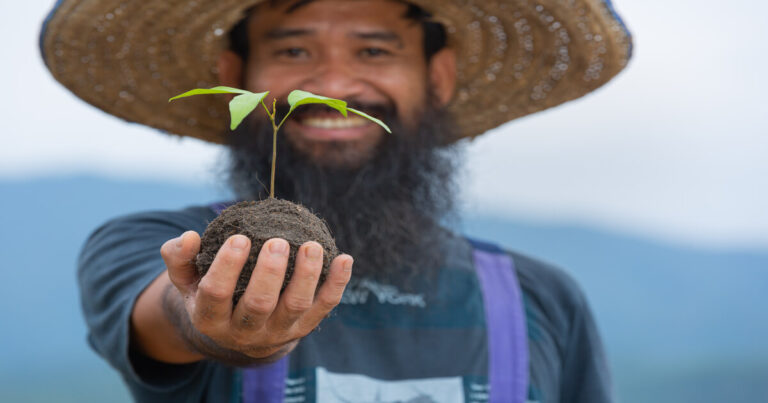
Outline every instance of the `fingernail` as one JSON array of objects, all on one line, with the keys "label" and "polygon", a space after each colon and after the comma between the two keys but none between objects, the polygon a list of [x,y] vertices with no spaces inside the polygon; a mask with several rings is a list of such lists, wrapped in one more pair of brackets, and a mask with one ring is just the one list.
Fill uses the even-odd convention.
[{"label": "fingernail", "polygon": [[183,234],[174,239],[174,246],[177,248],[181,248],[183,244],[183,235],[185,234]]},{"label": "fingernail", "polygon": [[230,248],[240,250],[244,249],[247,245],[247,241],[245,237],[243,236],[233,236],[230,241]]},{"label": "fingernail", "polygon": [[351,271],[354,261],[354,259],[350,257],[344,264],[343,266],[343,270],[346,272],[347,272]]},{"label": "fingernail", "polygon": [[312,259],[317,259],[321,258],[322,254],[322,248],[315,244],[309,244],[305,249],[305,253],[307,258]]},{"label": "fingernail", "polygon": [[281,239],[276,239],[271,241],[270,240],[269,251],[274,255],[278,255],[282,256],[288,253],[288,248],[289,246],[287,242]]}]

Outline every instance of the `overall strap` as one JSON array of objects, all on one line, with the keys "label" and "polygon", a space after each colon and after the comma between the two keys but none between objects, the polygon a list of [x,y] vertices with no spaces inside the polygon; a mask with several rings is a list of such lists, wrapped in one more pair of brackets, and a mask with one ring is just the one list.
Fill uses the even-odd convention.
[{"label": "overall strap", "polygon": [[[284,397],[285,379],[287,375],[288,365],[288,356],[287,356],[274,363],[248,368],[244,368],[241,373],[242,379],[242,387],[241,394],[243,403],[283,403]],[[208,207],[219,215],[223,210],[236,203],[232,201],[212,203]]]},{"label": "overall strap", "polygon": [[288,355],[278,361],[271,364],[263,365],[256,367],[242,369],[242,403],[283,403],[285,387],[285,381],[288,371]]},{"label": "overall strap", "polygon": [[528,352],[527,333],[522,294],[511,257],[495,245],[471,240],[476,270],[483,293],[488,340],[489,362],[490,403],[523,403],[527,400],[528,382]]}]

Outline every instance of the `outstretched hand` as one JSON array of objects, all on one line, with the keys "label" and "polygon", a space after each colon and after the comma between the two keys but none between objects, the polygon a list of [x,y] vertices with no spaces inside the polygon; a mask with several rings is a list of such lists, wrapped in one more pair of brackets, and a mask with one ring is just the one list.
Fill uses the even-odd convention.
[{"label": "outstretched hand", "polygon": [[[167,267],[170,280],[183,298],[184,310],[188,320],[195,330],[220,347],[257,359],[287,354],[295,345],[297,340],[311,332],[341,300],[343,292],[350,278],[353,259],[348,255],[340,255],[333,260],[325,283],[317,290],[317,285],[323,263],[323,249],[318,243],[310,241],[302,245],[296,255],[295,268],[290,282],[281,295],[281,289],[286,272],[289,254],[289,242],[278,238],[267,240],[261,250],[247,288],[235,307],[231,306],[238,277],[250,253],[251,241],[244,235],[234,235],[223,244],[206,274],[200,279],[192,260],[200,248],[200,237],[195,231],[187,231],[178,238],[167,241],[161,248],[161,254]],[[200,348],[202,355],[216,354],[208,348]],[[187,336],[187,341],[194,346],[198,343]]]}]

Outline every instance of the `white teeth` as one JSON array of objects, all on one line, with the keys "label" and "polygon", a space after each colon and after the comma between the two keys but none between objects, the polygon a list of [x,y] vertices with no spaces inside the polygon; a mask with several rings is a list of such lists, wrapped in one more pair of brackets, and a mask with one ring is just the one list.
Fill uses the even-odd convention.
[{"label": "white teeth", "polygon": [[365,119],[357,116],[350,116],[346,118],[341,117],[337,118],[307,118],[302,120],[302,124],[307,126],[325,129],[341,129],[365,126],[369,122]]}]

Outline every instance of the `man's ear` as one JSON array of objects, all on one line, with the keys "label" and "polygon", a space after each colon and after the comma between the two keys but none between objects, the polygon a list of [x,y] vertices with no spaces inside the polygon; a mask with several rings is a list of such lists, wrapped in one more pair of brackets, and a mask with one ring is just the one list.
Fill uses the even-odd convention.
[{"label": "man's ear", "polygon": [[456,85],[456,53],[452,48],[445,47],[432,56],[429,66],[430,81],[434,92],[440,105],[438,106],[445,106],[451,101]]},{"label": "man's ear", "polygon": [[242,88],[243,82],[243,62],[240,56],[229,50],[225,50],[220,55],[217,61],[218,76],[220,85],[238,88]]}]

